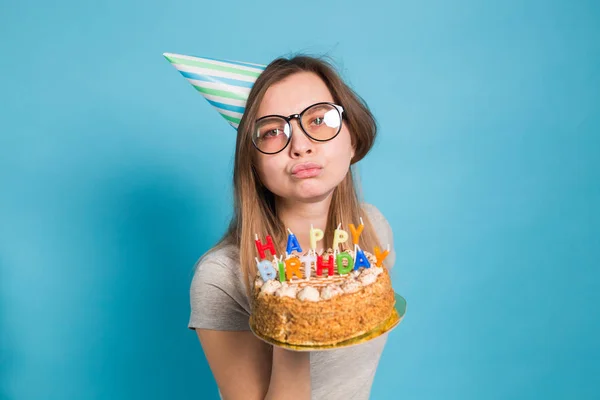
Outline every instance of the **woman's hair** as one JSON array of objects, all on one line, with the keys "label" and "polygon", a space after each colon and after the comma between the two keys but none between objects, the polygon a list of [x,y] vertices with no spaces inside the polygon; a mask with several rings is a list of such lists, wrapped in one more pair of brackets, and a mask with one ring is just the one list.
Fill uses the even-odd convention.
[{"label": "woman's hair", "polygon": [[[296,73],[305,72],[313,73],[320,77],[327,86],[336,104],[341,105],[344,109],[344,122],[351,136],[351,141],[356,152],[350,164],[358,163],[368,152],[374,143],[377,128],[375,120],[364,101],[349,87],[343,81],[330,63],[322,59],[300,55],[289,59],[279,58],[270,63],[257,79],[249,94],[245,111],[238,127],[233,178],[234,188],[234,213],[228,229],[218,246],[222,246],[232,244],[239,248],[239,257],[248,295],[251,293],[251,284],[257,272],[255,260],[256,255],[255,234],[264,242],[266,235],[272,236],[277,254],[283,254],[287,239],[286,228],[278,217],[274,195],[262,184],[254,167],[257,154],[251,139],[261,101],[269,87]],[[339,223],[345,230],[351,222],[358,226],[360,216],[364,221],[365,227],[360,237],[359,246],[370,252],[378,243],[374,229],[367,216],[361,207],[357,191],[358,187],[351,167],[344,179],[334,190],[327,220],[327,226],[317,228],[324,228],[324,249],[332,242],[334,231]]]}]

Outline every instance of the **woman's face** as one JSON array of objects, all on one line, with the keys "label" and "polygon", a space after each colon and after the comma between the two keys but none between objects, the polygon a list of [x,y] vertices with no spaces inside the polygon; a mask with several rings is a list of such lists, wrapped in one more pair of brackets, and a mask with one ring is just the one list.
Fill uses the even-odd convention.
[{"label": "woman's face", "polygon": [[[284,150],[276,154],[268,155],[257,151],[256,168],[262,183],[275,195],[287,200],[309,202],[322,200],[327,197],[344,178],[348,172],[351,160],[354,155],[350,134],[344,123],[339,134],[332,140],[325,142],[316,142],[310,139],[301,128],[297,119],[292,119],[292,139]],[[257,119],[267,115],[278,115],[287,116],[300,113],[309,106],[321,102],[335,102],[326,85],[315,73],[301,72],[292,75],[270,87],[265,94],[258,111]]]}]

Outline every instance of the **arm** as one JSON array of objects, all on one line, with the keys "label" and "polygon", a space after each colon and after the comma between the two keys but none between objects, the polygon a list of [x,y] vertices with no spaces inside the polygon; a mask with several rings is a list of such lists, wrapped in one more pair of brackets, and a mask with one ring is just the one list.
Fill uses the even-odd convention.
[{"label": "arm", "polygon": [[220,331],[204,329],[195,329],[214,377],[224,400],[249,399],[247,400],[264,399],[268,389],[271,372],[271,366],[272,350],[271,346],[254,337],[250,331]]},{"label": "arm", "polygon": [[283,399],[310,399],[310,373],[309,354],[289,351],[274,347],[256,338],[248,329],[248,319],[250,315],[250,307],[243,282],[244,278],[237,265],[228,264],[226,257],[204,258],[197,266],[190,290],[191,312],[189,327],[195,329],[214,377],[225,400]]},{"label": "arm", "polygon": [[297,352],[288,350],[278,347],[273,347],[273,354],[272,369],[269,389],[265,400],[277,399],[286,400],[302,400],[311,398],[310,371],[310,352]]},{"label": "arm", "polygon": [[282,399],[310,399],[310,370],[309,353],[295,352],[271,346],[259,340],[250,331],[219,331],[203,329],[196,330],[207,359],[220,391],[225,400],[250,399]]}]

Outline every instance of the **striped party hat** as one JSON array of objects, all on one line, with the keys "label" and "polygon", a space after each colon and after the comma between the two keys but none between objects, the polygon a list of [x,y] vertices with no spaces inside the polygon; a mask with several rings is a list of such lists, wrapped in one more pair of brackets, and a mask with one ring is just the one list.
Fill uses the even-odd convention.
[{"label": "striped party hat", "polygon": [[211,105],[236,129],[243,115],[250,90],[257,78],[267,66],[245,62],[221,60],[209,58],[202,58],[178,54],[164,53],[165,58],[173,65],[194,88],[200,92]]}]

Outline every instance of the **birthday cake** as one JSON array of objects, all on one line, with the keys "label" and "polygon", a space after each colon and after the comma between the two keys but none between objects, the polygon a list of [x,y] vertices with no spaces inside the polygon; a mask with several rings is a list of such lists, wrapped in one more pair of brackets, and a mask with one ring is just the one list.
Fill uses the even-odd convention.
[{"label": "birthday cake", "polygon": [[[330,345],[342,342],[362,335],[384,324],[391,316],[394,309],[395,299],[389,274],[383,263],[388,251],[382,253],[375,247],[375,255],[362,250],[356,244],[354,250],[337,251],[329,250],[320,254],[313,251],[302,253],[288,254],[284,257],[268,260],[256,261],[259,272],[254,281],[251,323],[256,334],[264,338],[287,344],[301,346]],[[269,245],[270,237],[266,238]]]}]

